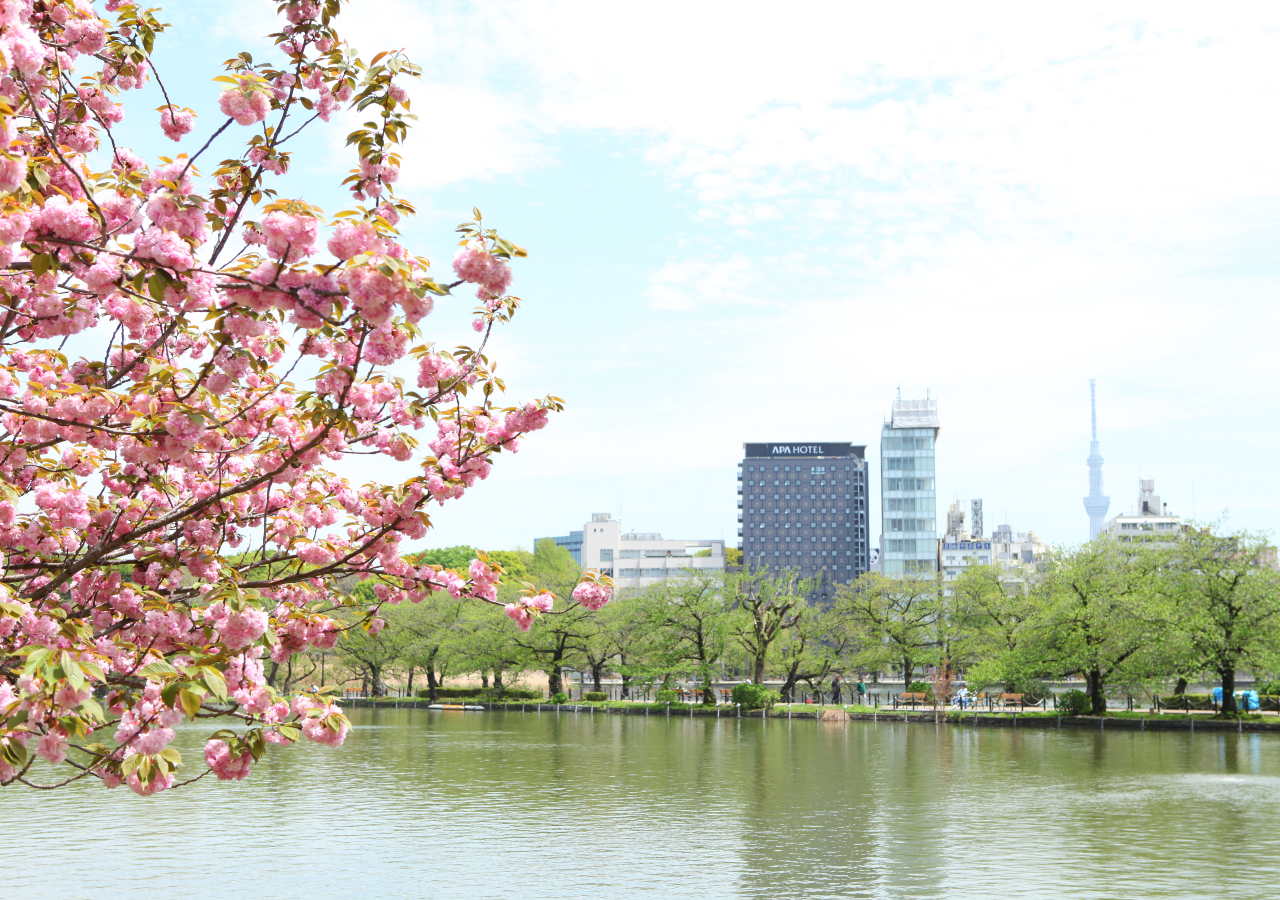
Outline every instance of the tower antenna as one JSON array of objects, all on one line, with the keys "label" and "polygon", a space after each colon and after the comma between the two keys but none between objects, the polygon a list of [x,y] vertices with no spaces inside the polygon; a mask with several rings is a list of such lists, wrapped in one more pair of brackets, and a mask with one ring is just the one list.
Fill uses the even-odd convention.
[{"label": "tower antenna", "polygon": [[1098,537],[1109,505],[1109,497],[1102,494],[1102,467],[1104,460],[1101,455],[1097,432],[1096,397],[1096,379],[1090,379],[1091,415],[1091,431],[1090,454],[1087,460],[1089,471],[1089,493],[1084,499],[1084,505],[1089,518],[1089,536],[1091,541]]}]

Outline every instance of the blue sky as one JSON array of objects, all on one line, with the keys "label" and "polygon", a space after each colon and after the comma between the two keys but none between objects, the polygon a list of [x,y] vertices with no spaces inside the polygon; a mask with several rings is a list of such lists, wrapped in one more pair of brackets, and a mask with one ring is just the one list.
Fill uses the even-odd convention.
[{"label": "blue sky", "polygon": [[[346,36],[367,53],[402,46],[426,71],[409,89],[424,127],[408,146],[401,191],[421,209],[408,243],[443,263],[452,251],[452,228],[473,206],[532,255],[517,267],[515,290],[527,303],[493,347],[513,400],[556,393],[568,409],[461,502],[440,509],[431,545],[528,546],[535,536],[568,532],[598,510],[622,515],[624,527],[680,538],[736,538],[735,469],[745,440],[866,442],[875,474],[879,428],[895,394],[938,398],[943,426],[938,448],[939,519],[950,499],[984,498],[988,528],[1004,522],[1065,545],[1087,537],[1088,378],[1098,378],[1099,422],[1111,514],[1131,508],[1139,475],[1151,478],[1176,513],[1272,530],[1280,497],[1269,468],[1280,444],[1275,388],[1280,170],[1275,163],[1280,13],[1268,6],[1079,5],[1047,15],[1044,7],[815,4],[784,13],[776,4],[463,4],[359,0],[347,15]],[[205,114],[190,142],[214,127],[217,64],[272,29],[272,2],[188,3],[164,11],[176,29],[157,55],[174,100]],[[281,191],[340,209],[338,182],[351,163],[337,123],[299,159]],[[431,337],[448,347],[469,338],[462,299],[425,322]],[[136,149],[172,153],[175,145],[150,143],[136,105],[123,133]]]}]

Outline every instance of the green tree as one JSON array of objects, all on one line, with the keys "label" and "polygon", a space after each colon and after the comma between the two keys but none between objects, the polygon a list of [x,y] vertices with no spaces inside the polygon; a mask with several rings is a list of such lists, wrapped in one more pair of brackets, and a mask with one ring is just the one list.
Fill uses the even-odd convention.
[{"label": "green tree", "polygon": [[796,625],[807,602],[805,598],[816,587],[817,579],[803,579],[796,571],[788,570],[775,576],[763,569],[751,572],[734,573],[726,576],[725,587],[729,601],[738,612],[734,628],[736,640],[748,657],[756,684],[764,684],[771,651],[787,631]]},{"label": "green tree", "polygon": [[505,571],[504,579],[513,582],[521,582],[529,580],[531,570],[534,563],[534,555],[525,550],[518,549],[514,550],[496,550],[487,552],[490,563],[501,565]]},{"label": "green tree", "polygon": [[373,696],[380,697],[386,694],[386,680],[388,673],[400,660],[408,635],[398,627],[389,623],[376,635],[354,618],[348,623],[354,625],[345,632],[343,640],[339,641],[335,648],[338,658],[357,674],[366,685]]},{"label": "green tree", "polygon": [[1280,577],[1275,568],[1276,552],[1261,535],[1243,531],[1220,535],[1207,529],[1189,531],[1169,554],[1169,565],[1163,570],[1159,588],[1175,612],[1177,633],[1185,641],[1189,670],[1214,672],[1222,683],[1222,710],[1228,714],[1238,711],[1234,696],[1236,673],[1243,668],[1257,672],[1274,670],[1280,653]]},{"label": "green tree", "polygon": [[834,674],[842,673],[851,667],[860,638],[847,616],[841,614],[833,607],[827,608],[815,603],[807,602],[799,610],[795,624],[784,633],[779,643],[776,666],[782,677],[781,696],[789,702],[797,685],[804,682],[816,691],[821,689],[821,684]]},{"label": "green tree", "polygon": [[1018,649],[1021,671],[1049,674],[1081,673],[1085,678],[1093,715],[1105,715],[1107,684],[1117,681],[1136,683],[1170,667],[1167,650],[1170,633],[1170,610],[1156,586],[1163,551],[1155,545],[1121,543],[1104,537],[1052,560],[1044,576],[1044,607],[1023,625],[1027,638]]},{"label": "green tree", "polygon": [[[535,658],[548,677],[549,692],[553,694],[563,691],[563,670],[570,662],[581,658],[587,640],[594,632],[595,627],[590,620],[592,615],[579,606],[564,612],[541,616],[534,623],[530,631],[522,637],[517,637],[516,642]],[[570,597],[581,572],[569,552],[550,539],[540,539],[535,545],[529,581],[536,589],[548,591],[562,598]]]},{"label": "green tree", "polygon": [[1039,576],[1029,582],[1026,576],[994,565],[970,567],[946,587],[950,594],[947,611],[950,639],[941,639],[946,645],[942,652],[959,670],[970,671],[971,679],[984,684],[1003,682],[1007,691],[1013,691],[1019,681],[1025,680],[1025,655],[1019,651],[1030,633],[1025,625],[1043,610],[1045,594]]},{"label": "green tree", "polygon": [[722,660],[732,633],[733,613],[726,599],[723,580],[710,575],[690,573],[686,576],[661,582],[646,588],[637,604],[643,611],[645,628],[655,640],[651,647],[654,656],[662,658],[666,671],[685,666],[692,667],[703,686],[704,704],[714,705],[716,701],[713,685],[716,665]]},{"label": "green tree", "polygon": [[460,651],[463,608],[477,605],[451,596],[445,592],[437,592],[417,604],[405,603],[395,607],[383,607],[389,627],[394,627],[400,645],[399,662],[407,667],[407,690],[412,693],[415,670],[422,670],[426,675],[430,702],[437,702],[437,689],[464,656]]},{"label": "green tree", "polygon": [[446,569],[465,571],[476,556],[475,548],[463,545],[422,551],[413,556],[413,561],[419,565],[438,565]]},{"label": "green tree", "polygon": [[[462,607],[456,646],[458,672],[492,673],[492,687],[500,699],[506,688],[514,684],[534,664],[531,655],[517,640],[519,634],[501,608],[486,604],[467,604]],[[512,594],[515,589],[507,588]]]},{"label": "green tree", "polygon": [[939,621],[944,611],[943,595],[936,576],[915,576],[887,577],[878,573],[868,573],[852,584],[838,586],[835,607],[840,614],[847,617],[856,635],[860,651],[857,657],[858,664],[871,669],[882,670],[896,663],[900,665],[905,685],[909,685],[917,666],[933,661],[937,647]]}]

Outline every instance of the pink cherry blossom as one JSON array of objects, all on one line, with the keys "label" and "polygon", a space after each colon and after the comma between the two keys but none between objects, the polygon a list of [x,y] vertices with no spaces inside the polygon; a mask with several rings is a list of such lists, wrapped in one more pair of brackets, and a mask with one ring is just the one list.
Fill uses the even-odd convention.
[{"label": "pink cherry blossom", "polygon": [[191,132],[194,127],[194,115],[188,110],[178,110],[171,106],[165,106],[161,111],[160,120],[162,129],[167,137],[174,141],[178,141],[185,135]]},{"label": "pink cherry blossom", "polygon": [[251,754],[246,751],[237,756],[232,755],[229,745],[221,740],[210,740],[205,744],[204,755],[206,763],[214,773],[218,780],[243,780],[249,773],[253,761]]},{"label": "pink cherry blossom", "polygon": [[224,114],[232,118],[240,125],[252,125],[265,119],[270,110],[270,98],[259,85],[249,78],[243,78],[239,85],[225,90],[219,97],[219,107]]}]

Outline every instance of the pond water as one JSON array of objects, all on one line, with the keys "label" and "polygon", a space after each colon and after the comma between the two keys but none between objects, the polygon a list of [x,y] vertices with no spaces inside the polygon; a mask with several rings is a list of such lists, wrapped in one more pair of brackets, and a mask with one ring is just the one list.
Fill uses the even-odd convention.
[{"label": "pond water", "polygon": [[[88,786],[51,794],[11,788],[0,791],[0,817],[6,838],[1,893],[5,898],[207,898],[211,897],[418,898],[696,897],[701,898],[1251,898],[1280,896],[1280,737],[1264,735],[1012,730],[923,725],[641,717],[355,709],[346,745],[338,750],[308,745],[272,753],[245,783],[204,782],[150,799]],[[181,731],[177,745],[186,758],[197,758],[207,726]]]}]

